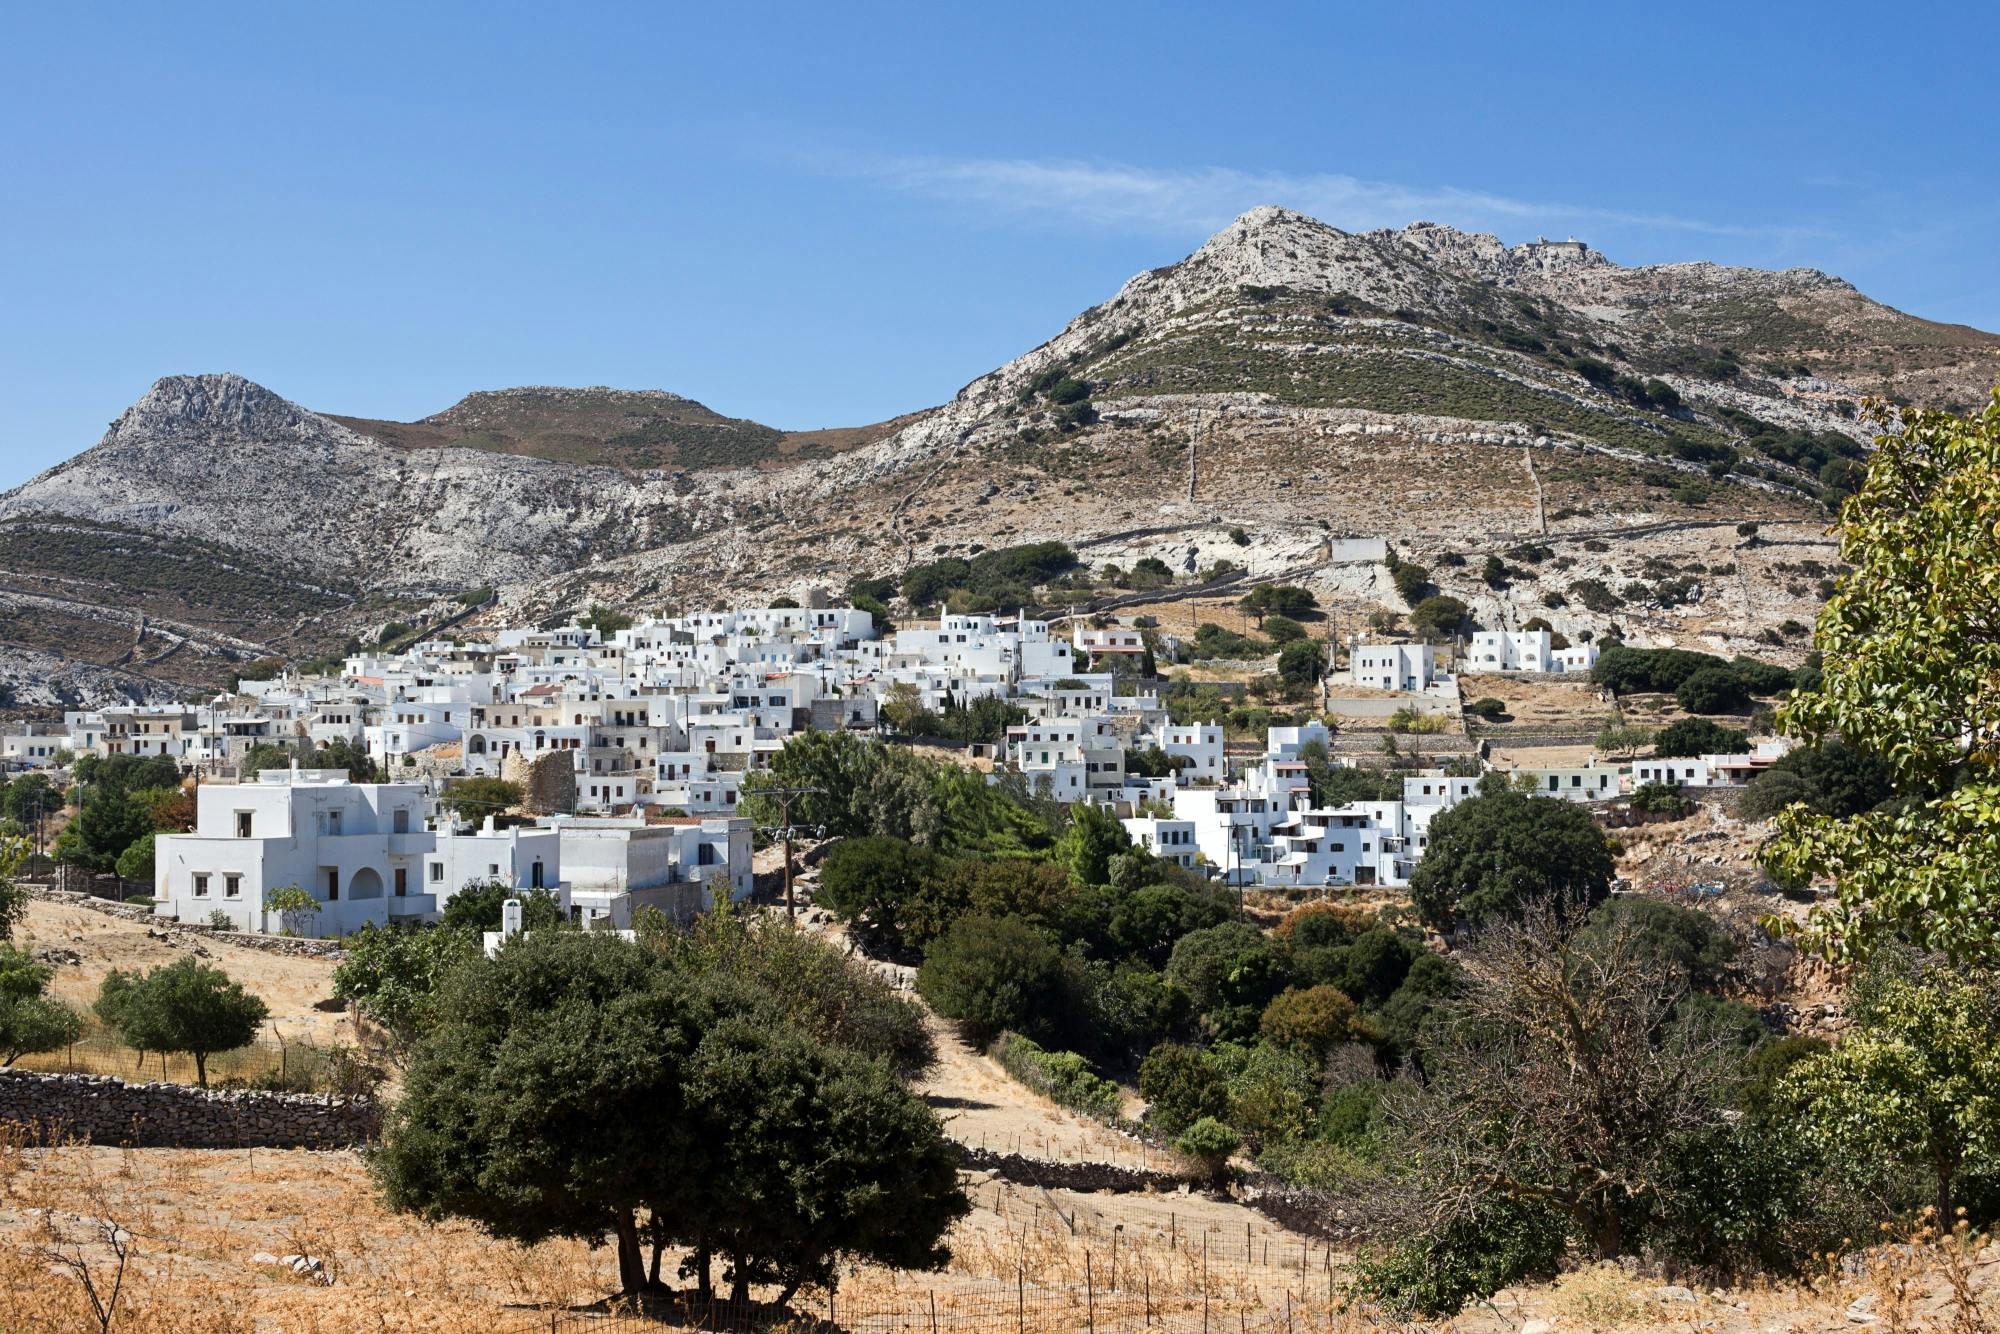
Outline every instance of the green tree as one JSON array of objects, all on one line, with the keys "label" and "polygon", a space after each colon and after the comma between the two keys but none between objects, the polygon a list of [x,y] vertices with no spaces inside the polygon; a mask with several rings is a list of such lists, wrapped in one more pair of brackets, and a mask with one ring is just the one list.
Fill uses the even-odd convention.
[{"label": "green tree", "polygon": [[910,930],[912,919],[925,920],[922,902],[933,890],[941,874],[940,858],[931,851],[894,838],[867,836],[847,839],[836,845],[822,865],[818,899],[829,909],[900,950],[922,942]]},{"label": "green tree", "polygon": [[1173,1141],[1175,1150],[1197,1163],[1210,1180],[1220,1180],[1227,1174],[1229,1157],[1242,1145],[1242,1138],[1227,1125],[1213,1117],[1204,1117],[1192,1124]]},{"label": "green tree", "polygon": [[1285,958],[1270,938],[1249,922],[1232,921],[1189,933],[1175,944],[1166,971],[1167,977],[1184,992],[1209,1031],[1218,1038],[1244,1039],[1253,1035],[1267,1005],[1289,981]]},{"label": "green tree", "polygon": [[1595,742],[1596,749],[1601,753],[1631,758],[1641,749],[1655,741],[1655,733],[1646,727],[1608,725],[1599,732]]},{"label": "green tree", "polygon": [[438,995],[452,970],[478,957],[482,941],[473,931],[440,927],[377,926],[371,923],[346,939],[333,978],[333,997],[350,1003],[385,1035],[388,1054],[398,1065],[405,1065],[416,1043],[434,1029]]},{"label": "green tree", "polygon": [[4,800],[0,800],[0,806],[7,818],[26,828],[32,828],[39,817],[56,811],[63,803],[47,775],[36,772],[20,776],[7,785]]},{"label": "green tree", "polygon": [[187,1052],[195,1061],[198,1084],[206,1088],[206,1060],[211,1054],[248,1045],[268,1015],[267,1004],[217,968],[205,966],[189,956],[139,974],[113,969],[103,981],[94,1009],[100,1019],[134,1049],[143,1052]]},{"label": "green tree", "polygon": [[1317,641],[1301,639],[1288,643],[1280,650],[1277,666],[1278,678],[1288,693],[1296,697],[1306,694],[1318,686],[1326,671],[1325,651]]},{"label": "green tree", "polygon": [[1112,858],[1131,848],[1131,840],[1118,819],[1108,808],[1088,803],[1076,803],[1070,807],[1068,826],[1056,844],[1055,858],[1068,866],[1073,880],[1081,885],[1101,885],[1109,882]]},{"label": "green tree", "polygon": [[1354,1001],[1334,986],[1321,984],[1303,988],[1288,988],[1268,1004],[1259,1022],[1260,1035],[1271,1045],[1306,1059],[1316,1067],[1335,1045],[1354,1037],[1357,1013]]},{"label": "green tree", "polygon": [[1879,436],[1862,489],[1841,509],[1840,556],[1852,567],[1819,614],[1815,638],[1825,660],[1818,690],[1795,695],[1778,713],[1782,729],[1816,743],[1835,736],[1883,759],[1903,802],[1843,818],[1797,806],[1781,814],[1768,861],[1786,881],[1832,880],[1838,899],[1814,911],[1807,934],[1828,953],[1863,953],[1876,941],[1896,934],[1954,957],[1986,957],[2000,947],[2000,700],[1991,687],[2000,661],[1983,625],[2000,593],[2000,534],[1987,518],[2000,503],[2000,389],[1983,411],[1970,417],[1905,408],[1900,431]]},{"label": "green tree", "polygon": [[1177,1136],[1198,1120],[1227,1116],[1229,1095],[1226,1081],[1209,1056],[1199,1048],[1175,1043],[1160,1043],[1147,1054],[1139,1069],[1139,1091],[1148,1104],[1147,1119],[1169,1137]]},{"label": "green tree", "polygon": [[115,864],[116,872],[121,879],[152,884],[155,876],[155,834],[149,831],[130,845],[117,859]]},{"label": "green tree", "polygon": [[664,1251],[682,1245],[702,1296],[712,1292],[712,1260],[720,1256],[740,1296],[751,1283],[776,1282],[787,1298],[802,1282],[834,1283],[840,1258],[904,1267],[942,1264],[941,1236],[967,1207],[936,1115],[897,1084],[885,1064],[802,1034],[777,999],[741,977],[687,974],[667,952],[604,935],[544,931],[512,942],[494,958],[453,972],[442,991],[436,1031],[419,1045],[372,1167],[391,1206],[431,1219],[466,1217],[493,1235],[526,1242],[562,1235],[616,1245],[621,1286],[632,1294],[658,1289]]},{"label": "green tree", "polygon": [[1718,754],[1743,753],[1750,749],[1749,737],[1745,732],[1725,727],[1705,718],[1682,718],[1661,730],[1654,739],[1654,753],[1660,757],[1691,757],[1714,753]]},{"label": "green tree", "polygon": [[1889,1158],[1926,1170],[1934,1183],[1936,1216],[1947,1228],[1956,1217],[1957,1183],[1968,1170],[1991,1171],[2000,1165],[2000,999],[1989,982],[1937,966],[1913,977],[1887,977],[1871,988],[1856,988],[1856,1026],[1831,1050],[1800,1060],[1783,1079],[1781,1096],[1803,1107],[1806,1130],[1834,1160],[1856,1163]]},{"label": "green tree", "polygon": [[1511,913],[1529,901],[1554,898],[1590,907],[1608,895],[1615,867],[1606,839],[1587,811],[1574,802],[1523,795],[1501,780],[1488,778],[1477,795],[1437,815],[1429,826],[1429,843],[1411,878],[1410,897],[1424,923],[1440,931],[1462,919],[1474,923],[1493,916]]},{"label": "green tree", "polygon": [[502,929],[505,900],[519,897],[523,906],[523,931],[557,928],[565,924],[560,900],[554,891],[546,889],[522,890],[497,880],[469,881],[450,896],[440,914],[440,926],[447,931],[462,931],[473,935]]},{"label": "green tree", "polygon": [[444,789],[438,803],[470,823],[481,824],[490,816],[497,816],[520,804],[524,794],[520,784],[490,776],[466,776],[451,780]]},{"label": "green tree", "polygon": [[286,885],[267,890],[264,897],[264,911],[266,915],[276,914],[279,920],[281,934],[297,935],[302,933],[307,923],[323,909],[319,900],[308,891],[297,885]]},{"label": "green tree", "polygon": [[1273,614],[1264,618],[1261,624],[1262,631],[1272,643],[1282,646],[1307,638],[1308,631],[1305,626],[1292,618]]},{"label": "green tree", "polygon": [[1753,777],[1739,804],[1739,813],[1748,819],[1768,819],[1795,802],[1804,803],[1819,814],[1840,820],[1862,814],[1891,799],[1893,792],[1888,766],[1874,755],[1833,738],[1816,745],[1800,746],[1787,753],[1763,773]]},{"label": "green tree", "polygon": [[1469,610],[1464,602],[1456,598],[1440,594],[1424,597],[1411,611],[1411,625],[1419,636],[1431,639],[1445,639],[1456,635],[1465,621]]},{"label": "green tree", "polygon": [[0,944],[0,1065],[10,1065],[24,1055],[57,1049],[74,1041],[83,1034],[83,1019],[73,1009],[44,995],[54,969],[33,959],[28,953],[9,944]]},{"label": "green tree", "polygon": [[88,787],[80,811],[58,838],[55,851],[59,859],[68,860],[100,872],[113,871],[121,854],[152,831],[149,812],[114,785]]},{"label": "green tree", "polygon": [[968,1039],[983,1047],[1004,1030],[1019,1032],[1050,1045],[1063,1045],[1064,1028],[1075,986],[1073,975],[1059,945],[1049,934],[1016,917],[996,918],[974,915],[961,918],[928,948],[916,978],[917,989],[940,1015],[957,1023]]}]

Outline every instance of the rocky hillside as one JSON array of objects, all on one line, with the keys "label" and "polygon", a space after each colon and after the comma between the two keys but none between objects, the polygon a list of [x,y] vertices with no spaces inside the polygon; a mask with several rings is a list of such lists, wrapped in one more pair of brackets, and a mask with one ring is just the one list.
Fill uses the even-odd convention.
[{"label": "rocky hillside", "polygon": [[[1625,269],[1577,241],[1504,244],[1433,224],[1355,235],[1276,208],[1249,212],[1180,263],[1139,275],[1043,345],[972,383],[942,407],[877,427],[789,435],[660,391],[530,388],[477,394],[414,424],[318,414],[233,375],[169,376],[120,417],[97,445],[0,498],[0,641],[17,650],[0,671],[36,700],[59,674],[71,698],[215,683],[244,656],[312,656],[392,622],[419,626],[455,614],[466,591],[497,585],[512,614],[552,615],[594,600],[641,606],[799,591],[941,555],[1048,536],[1070,540],[1096,563],[1159,555],[1179,570],[1219,560],[1319,580],[1340,615],[1401,608],[1382,571],[1335,561],[1332,535],[1382,536],[1438,566],[1439,582],[1503,625],[1537,613],[1580,630],[1619,615],[1627,630],[1730,646],[1810,615],[1830,549],[1819,530],[1868,446],[1854,406],[1863,394],[1964,408],[2000,378],[2000,336],[1903,315],[1814,270],[1760,271],[1696,263]],[[1508,549],[1536,554],[1504,588],[1451,577],[1451,559]],[[1586,609],[1561,591],[1588,579],[1634,595]],[[1767,524],[1763,555],[1739,559],[1736,523]]]}]

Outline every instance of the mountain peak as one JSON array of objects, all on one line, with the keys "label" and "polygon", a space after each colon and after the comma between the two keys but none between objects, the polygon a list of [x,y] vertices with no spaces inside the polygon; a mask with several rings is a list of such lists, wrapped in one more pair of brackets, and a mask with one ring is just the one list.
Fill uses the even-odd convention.
[{"label": "mountain peak", "polygon": [[108,443],[154,443],[198,439],[209,444],[248,439],[313,436],[340,431],[331,422],[234,372],[171,375],[161,378],[113,423],[104,440]]}]

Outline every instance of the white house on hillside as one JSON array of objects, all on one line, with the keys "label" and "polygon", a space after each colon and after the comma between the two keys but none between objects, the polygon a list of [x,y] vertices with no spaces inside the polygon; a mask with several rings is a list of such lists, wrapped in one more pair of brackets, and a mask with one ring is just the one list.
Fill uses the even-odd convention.
[{"label": "white house on hillside", "polygon": [[271,893],[291,885],[306,890],[319,905],[319,911],[298,913],[290,925],[302,935],[347,935],[367,923],[423,918],[436,908],[422,880],[425,859],[434,849],[434,836],[424,827],[428,800],[423,785],[415,783],[353,784],[344,770],[292,770],[265,770],[253,784],[203,784],[196,792],[196,833],[158,836],[155,847],[155,914],[204,924],[221,912],[238,930],[275,932],[285,925],[266,906]]}]

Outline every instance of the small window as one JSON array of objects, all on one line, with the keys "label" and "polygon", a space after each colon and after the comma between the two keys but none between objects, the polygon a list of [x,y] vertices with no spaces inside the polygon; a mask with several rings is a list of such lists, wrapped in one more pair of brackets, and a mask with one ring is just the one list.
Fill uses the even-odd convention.
[{"label": "small window", "polygon": [[236,837],[246,839],[251,837],[252,818],[252,811],[237,811],[235,815],[236,821]]},{"label": "small window", "polygon": [[393,832],[397,834],[408,834],[410,825],[410,815],[408,807],[398,807],[393,811],[392,822]]},{"label": "small window", "polygon": [[429,877],[432,882],[442,882],[444,877],[444,866],[442,862],[434,862],[429,864]]},{"label": "small window", "polygon": [[198,897],[207,897],[209,893],[209,877],[204,874],[198,874],[193,877],[193,896]]},{"label": "small window", "polygon": [[240,896],[240,875],[226,875],[224,882],[224,897],[233,899]]},{"label": "small window", "polygon": [[339,894],[339,873],[337,869],[329,869],[327,873],[327,880],[326,885],[328,901],[337,901]]},{"label": "small window", "polygon": [[403,897],[407,895],[407,868],[399,866],[394,869],[394,894],[398,897]]}]

